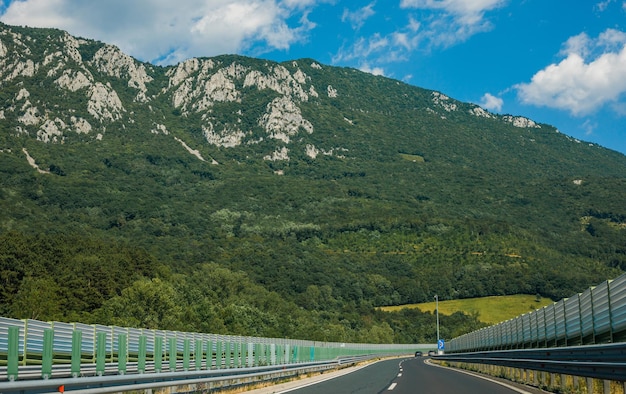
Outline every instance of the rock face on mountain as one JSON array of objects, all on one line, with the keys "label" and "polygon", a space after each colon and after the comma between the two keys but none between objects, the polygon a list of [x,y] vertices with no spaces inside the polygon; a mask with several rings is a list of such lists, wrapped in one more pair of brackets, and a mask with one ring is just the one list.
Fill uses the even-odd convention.
[{"label": "rock face on mountain", "polygon": [[[328,77],[337,70],[307,59],[278,64],[267,61],[230,56],[186,60],[174,66],[162,68],[139,62],[113,46],[89,40],[75,38],[64,32],[50,29],[25,29],[0,25],[0,79],[3,85],[5,105],[0,111],[0,118],[8,122],[11,133],[29,136],[45,143],[62,143],[79,135],[84,139],[101,140],[113,130],[132,128],[168,135],[173,132],[182,142],[192,144],[179,123],[201,130],[205,144],[220,148],[232,148],[264,142],[259,150],[259,157],[267,161],[289,161],[291,152],[315,160],[321,151],[326,156],[350,156],[349,147],[329,145],[327,141],[306,137],[316,132],[318,121],[311,110],[324,104],[340,102],[347,93],[354,99],[354,92],[343,92],[341,84]],[[476,117],[506,122],[523,129],[535,129],[543,127],[526,118],[493,114],[475,105],[461,103],[438,92],[419,91],[427,99],[419,109],[444,120],[460,112]],[[354,124],[350,118],[337,114],[336,122]],[[353,107],[349,110],[363,113],[381,109]],[[187,122],[168,122],[172,112]]]}]

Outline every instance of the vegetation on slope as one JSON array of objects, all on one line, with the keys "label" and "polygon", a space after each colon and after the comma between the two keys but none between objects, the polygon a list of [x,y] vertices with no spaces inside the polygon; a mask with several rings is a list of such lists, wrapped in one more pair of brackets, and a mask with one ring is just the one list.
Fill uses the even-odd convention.
[{"label": "vegetation on slope", "polygon": [[[18,123],[14,100],[20,89],[28,89],[31,104],[48,103],[48,111],[68,111],[98,124],[85,110],[84,99],[76,91],[58,96],[48,94],[57,87],[46,75],[52,65],[42,66],[34,77],[20,77],[0,89],[6,116],[0,123],[0,315],[241,334],[343,341],[434,342],[433,314],[411,309],[388,314],[374,307],[430,301],[435,293],[443,300],[514,294],[536,294],[556,300],[622,273],[626,265],[626,156],[593,145],[576,142],[547,125],[519,129],[497,117],[485,118],[470,114],[473,105],[453,101],[459,110],[449,113],[433,105],[433,92],[350,69],[314,67],[309,59],[296,62],[318,87],[333,86],[340,94],[335,98],[323,95],[298,104],[304,117],[312,122],[315,132],[293,137],[289,160],[269,161],[262,158],[273,148],[257,121],[276,91],[243,89],[241,102],[215,102],[210,111],[220,125],[242,124],[256,142],[228,148],[207,143],[200,126],[202,115],[172,107],[172,96],[158,95],[167,85],[166,68],[148,67],[155,82],[149,88],[150,105],[133,100],[136,93],[124,79],[110,77],[110,83],[125,103],[127,119],[109,123],[102,141],[76,132],[58,144],[36,141],[37,130]],[[482,325],[474,316],[455,314],[441,321],[446,339]],[[266,69],[267,61],[230,56],[215,61]],[[43,60],[49,31],[36,31],[32,52]],[[197,160],[172,137],[178,136],[220,165]],[[304,153],[308,144],[341,152],[312,158]],[[24,148],[50,174],[40,174],[27,163]],[[166,124],[171,134],[151,134],[155,119]],[[85,57],[93,56],[100,43],[81,46]],[[94,69],[94,75],[106,82],[107,76]]]}]

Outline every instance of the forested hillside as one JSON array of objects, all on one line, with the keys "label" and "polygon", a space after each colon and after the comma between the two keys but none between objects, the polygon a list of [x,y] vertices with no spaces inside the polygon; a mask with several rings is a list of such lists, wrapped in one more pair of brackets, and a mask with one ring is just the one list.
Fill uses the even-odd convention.
[{"label": "forested hillside", "polygon": [[[280,64],[236,56],[194,59],[167,68],[138,62],[111,46],[54,30],[0,26],[0,315],[239,334],[343,341],[404,342],[434,341],[433,315],[417,311],[377,312],[373,307],[447,299],[523,293],[562,298],[622,273],[626,265],[626,156],[570,137],[549,126],[514,116],[492,114],[479,107],[391,79],[302,59]],[[475,317],[458,314],[442,321],[444,338],[478,327]]]}]

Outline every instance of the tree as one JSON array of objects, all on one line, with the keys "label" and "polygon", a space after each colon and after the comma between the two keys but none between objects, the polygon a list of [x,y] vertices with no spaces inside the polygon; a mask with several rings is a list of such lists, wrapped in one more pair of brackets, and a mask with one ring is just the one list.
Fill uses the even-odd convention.
[{"label": "tree", "polygon": [[134,282],[132,286],[123,290],[121,295],[108,300],[97,313],[105,324],[142,328],[175,330],[180,329],[185,329],[181,317],[183,310],[177,293],[172,285],[157,278],[151,279],[144,278]]},{"label": "tree", "polygon": [[51,278],[40,278],[28,276],[24,278],[12,304],[12,315],[25,319],[50,320],[58,319],[61,314],[61,300],[59,296],[60,287]]}]

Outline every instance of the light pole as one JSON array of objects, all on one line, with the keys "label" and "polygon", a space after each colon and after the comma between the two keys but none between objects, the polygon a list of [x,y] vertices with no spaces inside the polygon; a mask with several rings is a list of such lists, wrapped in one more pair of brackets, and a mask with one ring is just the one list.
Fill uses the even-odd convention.
[{"label": "light pole", "polygon": [[437,345],[439,346],[440,335],[439,330],[439,321],[438,302],[438,295],[435,295],[434,297],[436,301],[436,322],[437,340]]}]

